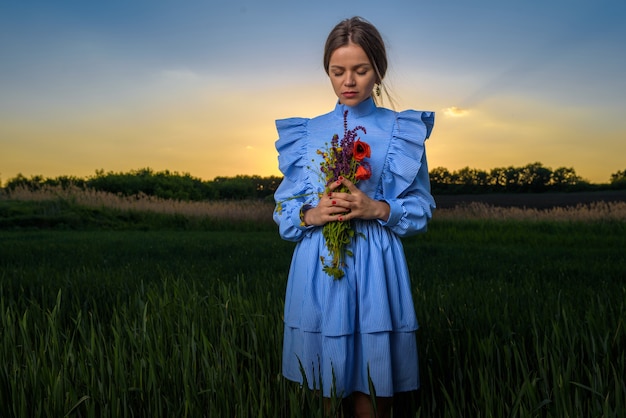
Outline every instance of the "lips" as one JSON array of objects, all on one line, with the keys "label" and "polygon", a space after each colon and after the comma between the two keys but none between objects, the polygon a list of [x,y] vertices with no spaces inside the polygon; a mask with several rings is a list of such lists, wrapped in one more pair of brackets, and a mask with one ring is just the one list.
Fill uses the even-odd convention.
[{"label": "lips", "polygon": [[357,92],[349,91],[347,92],[343,92],[342,95],[347,98],[351,98],[356,96],[357,94]]}]

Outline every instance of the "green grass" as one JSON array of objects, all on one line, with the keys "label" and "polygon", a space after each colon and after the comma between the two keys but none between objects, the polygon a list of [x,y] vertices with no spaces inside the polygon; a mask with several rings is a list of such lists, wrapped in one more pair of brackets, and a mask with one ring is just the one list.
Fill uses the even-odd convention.
[{"label": "green grass", "polygon": [[[272,225],[250,230],[215,230],[172,222],[146,223],[145,230],[130,230],[117,218],[114,229],[96,228],[93,223],[87,230],[47,230],[27,228],[0,231],[0,417],[226,416],[257,417],[323,416],[316,396],[284,381],[280,375],[284,286],[293,244],[281,241]],[[412,275],[416,311],[421,327],[418,332],[422,389],[402,401],[412,405],[411,417],[505,417],[622,416],[626,408],[626,334],[625,327],[626,224],[622,222],[548,222],[434,221],[428,233],[403,241]]]},{"label": "green grass", "polygon": [[[624,330],[626,290],[624,282],[626,267],[624,224],[555,224],[467,222],[437,225],[423,238],[422,251],[424,268],[417,278],[415,304],[422,327],[419,334],[424,380],[420,404],[436,416],[607,416],[621,416],[625,410],[626,385],[621,377],[626,373],[626,334]],[[419,269],[419,262],[415,262],[411,269]]]}]

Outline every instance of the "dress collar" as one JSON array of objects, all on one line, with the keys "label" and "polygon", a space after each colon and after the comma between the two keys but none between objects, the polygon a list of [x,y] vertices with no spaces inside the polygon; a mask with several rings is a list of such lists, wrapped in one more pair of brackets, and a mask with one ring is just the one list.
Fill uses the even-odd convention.
[{"label": "dress collar", "polygon": [[348,110],[348,117],[358,118],[367,116],[375,110],[376,106],[371,96],[355,106],[351,106],[343,105],[338,101],[334,110],[334,114],[342,118],[343,118],[344,111]]}]

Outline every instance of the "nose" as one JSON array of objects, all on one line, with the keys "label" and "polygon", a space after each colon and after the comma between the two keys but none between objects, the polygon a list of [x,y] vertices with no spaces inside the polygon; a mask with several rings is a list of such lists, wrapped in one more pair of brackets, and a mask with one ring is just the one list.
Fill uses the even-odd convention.
[{"label": "nose", "polygon": [[355,78],[351,72],[347,72],[346,74],[346,78],[344,84],[347,86],[354,86],[355,84]]}]

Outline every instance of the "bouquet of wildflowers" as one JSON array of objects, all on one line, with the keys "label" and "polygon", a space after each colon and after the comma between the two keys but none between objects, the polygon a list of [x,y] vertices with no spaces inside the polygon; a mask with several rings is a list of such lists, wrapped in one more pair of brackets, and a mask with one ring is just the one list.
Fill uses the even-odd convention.
[{"label": "bouquet of wildflowers", "polygon": [[[357,132],[362,131],[365,135],[366,129],[362,126],[357,126],[349,131],[347,127],[347,117],[348,111],[345,111],[343,116],[344,120],[344,136],[340,139],[335,133],[327,150],[321,150],[317,151],[323,158],[320,168],[326,182],[326,193],[329,193],[328,187],[331,183],[342,177],[356,184],[358,181],[370,178],[371,170],[369,163],[365,161],[371,154],[369,145],[357,138]],[[332,259],[327,264],[322,256],[321,262],[325,264],[323,270],[335,279],[340,279],[344,276],[345,256],[352,256],[352,252],[346,248],[354,235],[352,222],[337,221],[326,223],[323,227],[323,236]],[[344,185],[334,191],[343,192],[349,192]]]}]

